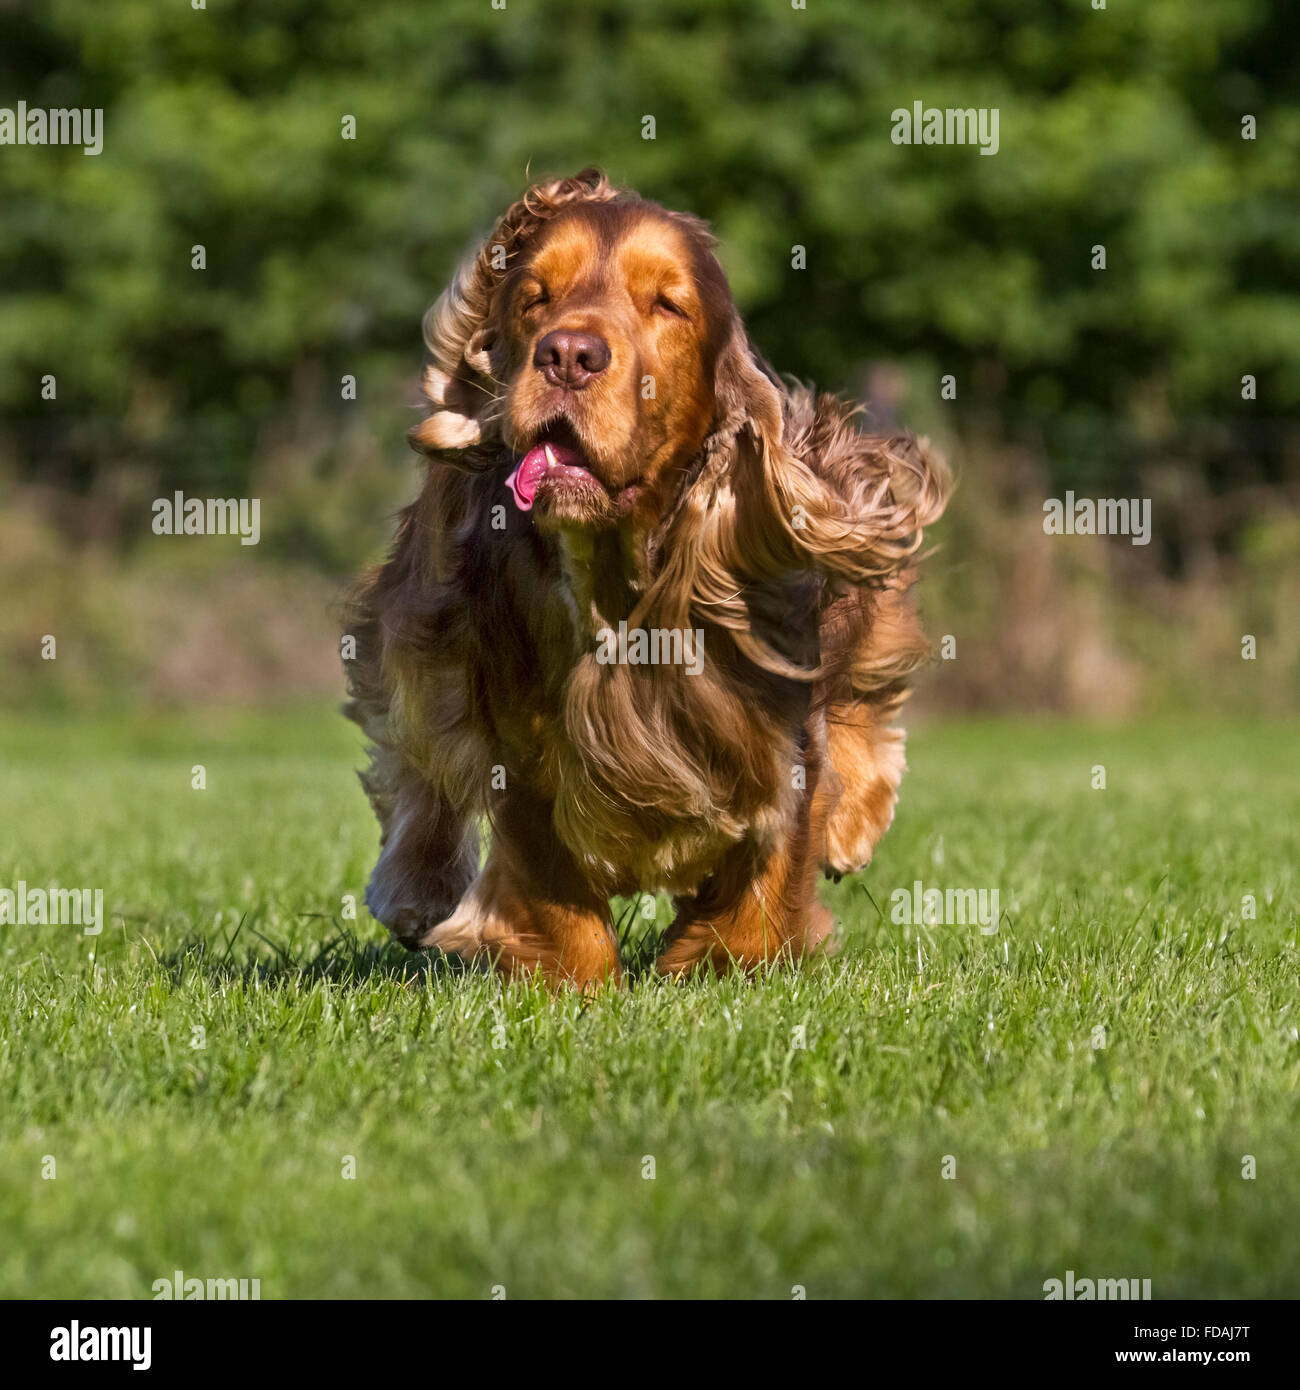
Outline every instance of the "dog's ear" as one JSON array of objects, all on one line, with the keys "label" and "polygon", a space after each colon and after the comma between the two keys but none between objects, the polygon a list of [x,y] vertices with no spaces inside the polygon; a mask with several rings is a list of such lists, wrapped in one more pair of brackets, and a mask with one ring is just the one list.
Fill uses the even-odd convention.
[{"label": "dog's ear", "polygon": [[743,431],[760,447],[775,449],[781,446],[783,431],[783,387],[753,350],[740,318],[736,316],[717,359],[715,370],[715,423],[706,444],[708,451],[733,447]]},{"label": "dog's ear", "polygon": [[783,384],[751,348],[738,321],[718,359],[715,390],[717,421],[706,446],[722,454],[734,497],[734,521],[743,551],[762,577],[802,567],[857,583],[890,583],[921,544],[923,530],[941,516],[950,488],[947,468],[926,442],[905,434],[887,438],[862,434],[853,425],[858,410],[827,394],[815,399],[805,387]]},{"label": "dog's ear", "polygon": [[810,393],[800,390],[791,402],[791,416],[799,423],[789,433],[785,464],[772,476],[783,509],[797,520],[792,530],[812,564],[825,573],[853,583],[892,588],[904,583],[909,563],[922,544],[925,530],[941,517],[951,491],[951,476],[944,459],[930,448],[929,441],[904,433],[884,437],[862,433],[855,426],[856,409],[827,394],[814,401]]},{"label": "dog's ear", "polygon": [[574,176],[535,184],[501,216],[489,236],[462,261],[447,288],[424,316],[424,338],[433,360],[424,373],[424,390],[432,408],[430,415],[407,434],[415,450],[431,454],[467,449],[492,437],[497,431],[498,383],[493,370],[493,351],[497,344],[497,329],[493,320],[494,294],[540,227],[563,210],[579,202],[607,202],[620,194],[600,170],[589,168]]},{"label": "dog's ear", "polygon": [[733,322],[716,362],[714,422],[687,487],[656,542],[661,571],[637,608],[638,616],[656,609],[670,626],[686,626],[701,615],[730,632],[738,647],[756,664],[792,678],[814,679],[818,672],[794,666],[755,635],[749,604],[756,585],[786,582],[801,571],[852,584],[886,588],[906,586],[908,561],[922,543],[922,530],[941,515],[950,489],[946,467],[922,442],[905,435],[886,439],[860,434],[853,426],[854,411],[829,395],[815,400],[805,387],[783,385],[751,348],[739,321]]},{"label": "dog's ear", "polygon": [[728,631],[739,649],[762,668],[796,679],[810,679],[813,673],[791,663],[754,633],[750,601],[756,589],[771,581],[784,582],[805,564],[768,475],[780,467],[785,449],[785,389],[753,349],[738,315],[731,313],[714,362],[714,419],[680,496],[651,542],[651,554],[659,571],[629,620],[629,626],[653,619],[656,626],[695,627],[702,617]]}]

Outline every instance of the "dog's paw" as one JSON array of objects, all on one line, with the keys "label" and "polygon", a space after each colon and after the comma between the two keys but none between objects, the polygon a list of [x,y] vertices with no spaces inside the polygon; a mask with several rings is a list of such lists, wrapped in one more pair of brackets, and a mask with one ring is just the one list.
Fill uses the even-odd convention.
[{"label": "dog's paw", "polygon": [[872,730],[834,730],[830,745],[844,789],[828,820],[823,868],[834,878],[860,870],[870,862],[875,847],[893,822],[899,786],[906,768],[903,735],[898,729]]},{"label": "dog's paw", "polygon": [[421,947],[429,947],[468,959],[480,952],[485,944],[485,915],[472,890],[450,913],[428,926],[416,944]]},{"label": "dog's paw", "polygon": [[431,940],[440,927],[455,911],[456,904],[439,901],[412,901],[387,892],[372,878],[365,895],[366,904],[373,917],[387,927],[393,940],[414,953],[435,942]]}]

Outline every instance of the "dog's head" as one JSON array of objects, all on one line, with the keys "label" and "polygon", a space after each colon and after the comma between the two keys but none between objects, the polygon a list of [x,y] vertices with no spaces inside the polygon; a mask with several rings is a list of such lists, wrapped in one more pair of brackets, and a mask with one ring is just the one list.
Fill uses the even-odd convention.
[{"label": "dog's head", "polygon": [[651,521],[671,499],[711,431],[736,412],[747,392],[770,427],[780,429],[779,392],[753,362],[706,224],[613,188],[601,174],[588,170],[572,178],[536,185],[507,212],[482,248],[465,265],[426,319],[426,336],[437,364],[425,378],[436,412],[412,433],[413,444],[427,452],[470,451],[472,467],[482,446],[498,441],[517,463],[508,481],[517,506],[535,509],[537,522],[608,527],[634,512]]},{"label": "dog's head", "polygon": [[600,524],[653,501],[669,472],[681,469],[700,447],[713,419],[715,366],[734,312],[726,281],[699,228],[648,202],[581,203],[559,214],[541,232],[502,285],[495,317],[501,378],[507,388],[502,437],[521,460],[512,482],[519,505],[536,504],[539,517]]},{"label": "dog's head", "polygon": [[530,510],[540,526],[607,529],[631,520],[648,540],[655,573],[642,575],[661,611],[684,627],[692,604],[703,605],[759,662],[781,667],[749,640],[751,587],[805,569],[857,584],[895,583],[946,499],[947,473],[921,442],[863,436],[851,426],[852,409],[781,384],[749,345],[706,224],[613,187],[596,169],[575,176],[534,185],[507,211],[426,316],[425,336],[434,360],[424,380],[434,411],[409,434],[415,448],[457,468],[500,473],[502,501]]}]

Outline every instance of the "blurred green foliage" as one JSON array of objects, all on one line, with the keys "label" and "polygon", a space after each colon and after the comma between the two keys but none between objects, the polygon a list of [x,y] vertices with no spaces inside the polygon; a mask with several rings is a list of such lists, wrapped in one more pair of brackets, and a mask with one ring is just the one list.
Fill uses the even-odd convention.
[{"label": "blurred green foliage", "polygon": [[[245,494],[296,447],[326,480],[359,438],[374,439],[404,467],[400,436],[420,359],[419,320],[464,249],[533,177],[598,164],[648,196],[710,218],[755,341],[782,370],[861,393],[871,362],[900,364],[911,387],[904,418],[954,436],[973,423],[1039,449],[1054,487],[1130,487],[1153,457],[1196,468],[1210,487],[1279,482],[1296,464],[1287,418],[1300,401],[1300,66],[1285,0],[1110,0],[987,0],[901,5],[882,0],[606,0],[507,0],[211,0],[199,11],[186,0],[51,0],[28,9],[0,3],[0,105],[104,107],[105,150],[0,146],[0,470],[111,501],[118,473],[143,487]],[[890,111],[913,103],[1000,109],[1000,151],[892,144]],[[281,541],[330,568],[349,560],[309,534]],[[957,400],[939,402],[939,374],[957,376]],[[344,373],[358,377],[359,401],[340,399]],[[42,374],[57,376],[57,401],[40,400]],[[1258,400],[1241,400],[1242,374],[1258,378]],[[793,245],[807,247],[807,270],[791,269]],[[207,270],[190,268],[195,244],[206,247]],[[1242,116],[1257,119],[1257,139],[1242,139]],[[1091,268],[1096,244],[1106,246],[1107,269]],[[642,139],[643,116],[656,117],[656,139]]]}]

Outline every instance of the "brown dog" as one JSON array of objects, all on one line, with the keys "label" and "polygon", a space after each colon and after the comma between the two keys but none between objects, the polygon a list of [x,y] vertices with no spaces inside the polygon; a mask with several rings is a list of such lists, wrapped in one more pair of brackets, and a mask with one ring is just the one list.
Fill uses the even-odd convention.
[{"label": "brown dog", "polygon": [[[382,827],[382,850],[366,895],[371,910],[403,944],[489,958],[504,972],[541,969],[549,981],[583,985],[620,975],[608,896],[663,888],[676,896],[677,915],[657,962],[663,973],[754,964],[816,949],[831,927],[815,893],[817,873],[860,869],[890,822],[904,765],[902,732],[891,725],[927,647],[906,598],[911,558],[946,501],[947,472],[915,439],[863,436],[840,401],[783,384],[750,347],[704,223],[622,192],[594,170],[527,190],[426,317],[428,416],[410,438],[431,460],[421,497],[403,513],[392,557],[365,581],[356,598],[348,712],[374,743],[365,785]],[[482,864],[479,839],[485,815],[492,835]]]}]

